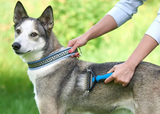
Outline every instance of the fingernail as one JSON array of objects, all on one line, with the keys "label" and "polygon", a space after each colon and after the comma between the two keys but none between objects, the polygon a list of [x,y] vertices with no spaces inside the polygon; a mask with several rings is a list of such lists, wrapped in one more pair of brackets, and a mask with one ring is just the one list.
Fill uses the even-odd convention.
[{"label": "fingernail", "polygon": [[74,54],[77,56],[79,56],[79,53]]},{"label": "fingernail", "polygon": [[72,53],[72,50],[67,51],[70,53]]}]

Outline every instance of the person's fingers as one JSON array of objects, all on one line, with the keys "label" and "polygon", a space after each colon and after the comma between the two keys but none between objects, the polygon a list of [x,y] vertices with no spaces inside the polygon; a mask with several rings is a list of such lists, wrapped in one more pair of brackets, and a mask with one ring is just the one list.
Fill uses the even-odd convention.
[{"label": "person's fingers", "polygon": [[76,40],[74,39],[73,39],[69,41],[67,47],[71,47],[75,44]]},{"label": "person's fingers", "polygon": [[78,52],[74,54],[74,57],[79,57],[79,53]]},{"label": "person's fingers", "polygon": [[116,83],[116,84],[120,82],[116,79],[114,79],[114,83]]},{"label": "person's fingers", "polygon": [[71,53],[75,51],[79,46],[76,42],[71,49],[70,48],[69,53]]},{"label": "person's fingers", "polygon": [[122,85],[123,83],[122,82],[118,82],[118,84]]},{"label": "person's fingers", "polygon": [[122,85],[124,87],[128,85],[132,77],[132,74],[131,77],[126,78],[123,82]]},{"label": "person's fingers", "polygon": [[123,83],[122,86],[124,87],[128,85],[128,83]]},{"label": "person's fingers", "polygon": [[[108,83],[114,80],[113,73],[111,76],[107,78],[107,79],[103,82]],[[114,67],[107,72],[107,73],[111,73],[114,72],[115,68]]]},{"label": "person's fingers", "polygon": [[72,58],[75,57],[79,58],[80,56],[78,52],[73,55],[71,55]]},{"label": "person's fingers", "polygon": [[106,84],[114,80],[114,78],[112,76],[112,75],[109,77],[104,81]]},{"label": "person's fingers", "polygon": [[134,72],[135,69],[132,68],[125,63],[121,63],[123,64],[116,65],[106,73],[110,73],[113,72],[113,74],[109,78],[105,80],[105,83],[109,83],[110,81],[114,80],[114,83],[122,85],[124,87],[128,85],[130,81],[133,76]]}]

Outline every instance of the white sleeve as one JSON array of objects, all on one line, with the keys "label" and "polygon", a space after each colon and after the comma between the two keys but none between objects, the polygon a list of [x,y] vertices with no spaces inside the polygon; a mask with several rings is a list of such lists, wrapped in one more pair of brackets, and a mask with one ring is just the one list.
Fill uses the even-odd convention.
[{"label": "white sleeve", "polygon": [[159,45],[160,43],[160,9],[159,9],[156,19],[154,20],[148,29],[145,34],[149,35],[150,36],[156,40]]},{"label": "white sleeve", "polygon": [[117,24],[118,28],[120,26],[128,20],[132,18],[133,14],[137,13],[138,7],[144,3],[142,2],[147,0],[121,0],[115,5],[116,6],[112,8],[107,14],[111,15],[115,20]]}]

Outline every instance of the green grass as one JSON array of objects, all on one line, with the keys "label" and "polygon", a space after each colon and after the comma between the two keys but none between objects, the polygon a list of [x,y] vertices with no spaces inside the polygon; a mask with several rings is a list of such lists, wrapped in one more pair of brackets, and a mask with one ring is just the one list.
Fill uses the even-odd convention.
[{"label": "green grass", "polygon": [[8,92],[2,92],[0,98],[0,113],[3,114],[38,114],[38,112],[35,101],[34,100],[34,96],[32,91],[30,91],[26,90],[28,91],[24,91],[14,92],[9,94]]},{"label": "green grass", "polygon": [[[1,16],[0,21],[0,43],[1,41],[0,50],[0,87],[0,114],[39,114],[34,100],[33,88],[31,83],[28,78],[27,73],[27,66],[18,56],[13,53],[11,46],[14,40],[14,34],[13,25],[14,25],[12,21],[13,17],[13,11],[17,0],[1,0],[0,15]],[[45,8],[49,5],[53,7],[55,23],[54,27],[54,31],[58,39],[62,45],[67,46],[68,41],[82,34],[86,31],[101,19],[115,4],[119,0],[93,0],[77,0],[79,1],[71,0],[45,0],[45,2],[42,0],[21,0],[25,7],[29,15],[33,17],[39,17]],[[145,32],[156,16],[159,8],[158,3],[160,2],[157,0],[148,0],[144,5],[139,8],[139,12],[129,21],[124,25],[110,33],[104,35],[96,39],[89,42],[85,46],[81,48],[83,54],[80,59],[88,61],[101,63],[102,62],[121,61],[125,61],[131,54],[140,41],[143,36]],[[144,60],[155,64],[160,65],[160,61],[159,60],[160,56],[159,51],[160,51],[160,47],[158,47]]]}]

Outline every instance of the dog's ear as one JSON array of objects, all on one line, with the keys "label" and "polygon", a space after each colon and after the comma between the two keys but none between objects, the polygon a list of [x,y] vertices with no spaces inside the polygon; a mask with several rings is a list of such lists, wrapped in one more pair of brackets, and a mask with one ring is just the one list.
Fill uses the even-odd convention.
[{"label": "dog's ear", "polygon": [[27,13],[22,4],[20,1],[18,1],[15,7],[14,12],[13,22],[16,24],[20,22],[23,18],[28,18],[28,17]]},{"label": "dog's ear", "polygon": [[46,30],[51,29],[53,28],[54,24],[54,20],[52,7],[50,6],[48,6],[44,11],[40,17],[38,19],[42,24],[44,26]]}]

